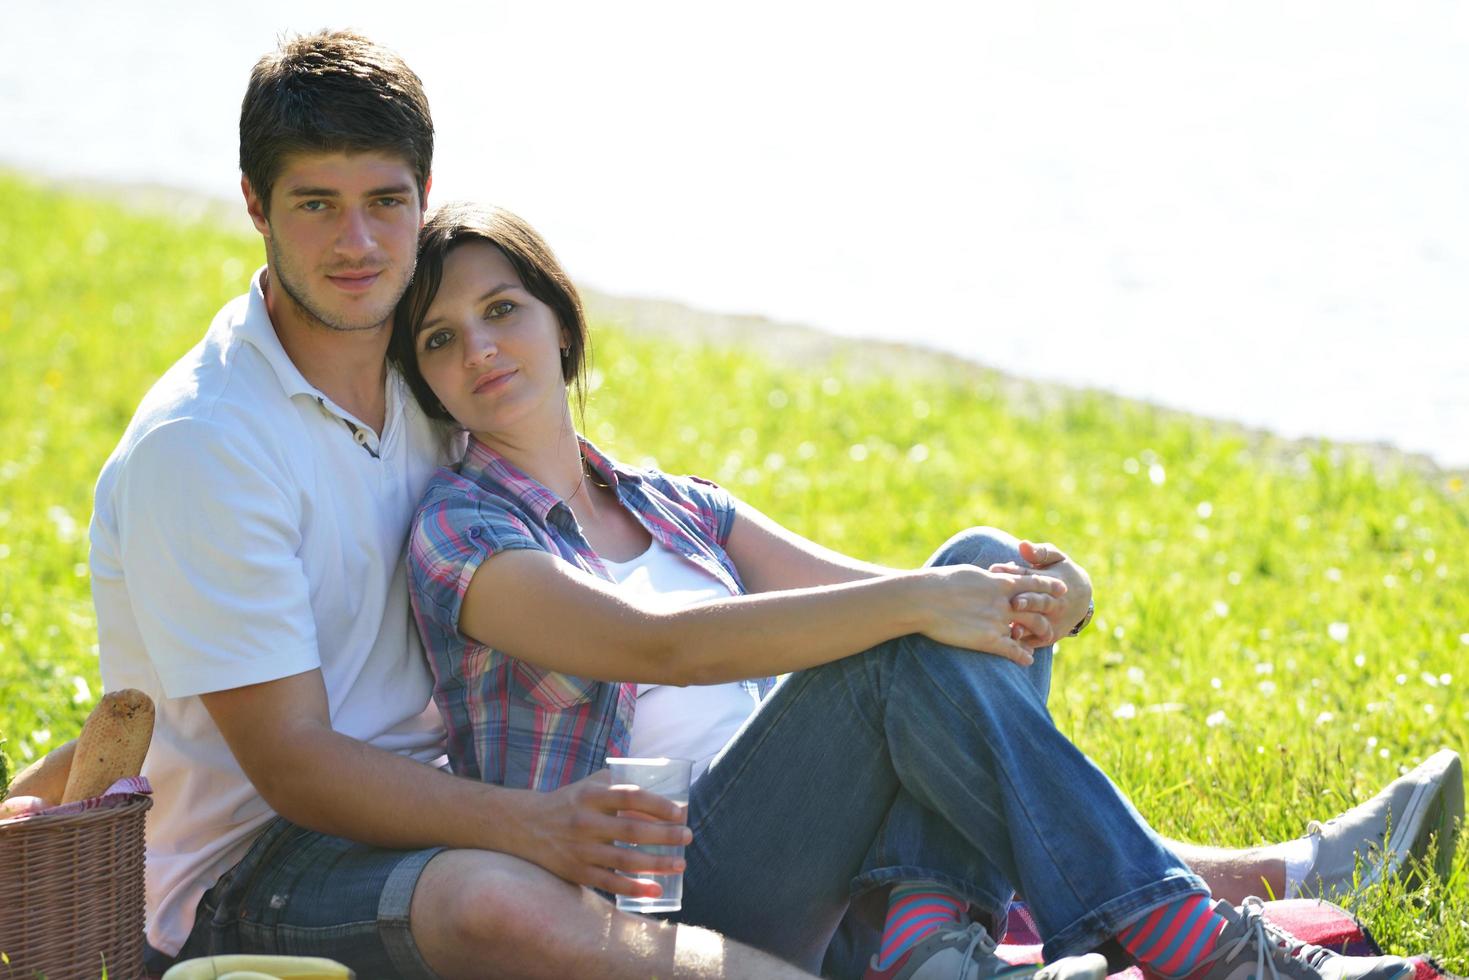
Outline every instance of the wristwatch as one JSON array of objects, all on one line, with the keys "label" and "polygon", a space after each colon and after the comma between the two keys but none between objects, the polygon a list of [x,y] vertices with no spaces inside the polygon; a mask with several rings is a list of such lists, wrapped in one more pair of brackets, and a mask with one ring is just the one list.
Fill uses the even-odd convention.
[{"label": "wristwatch", "polygon": [[1094,600],[1089,602],[1088,608],[1085,614],[1082,618],[1072,629],[1067,635],[1070,637],[1074,637],[1081,633],[1090,623],[1094,614]]}]

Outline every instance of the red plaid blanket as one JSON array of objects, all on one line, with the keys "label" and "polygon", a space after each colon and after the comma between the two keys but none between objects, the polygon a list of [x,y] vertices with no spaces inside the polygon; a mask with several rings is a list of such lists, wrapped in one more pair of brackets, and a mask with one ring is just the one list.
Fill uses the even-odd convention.
[{"label": "red plaid blanket", "polygon": [[138,795],[151,795],[151,788],[146,778],[138,776],[119,779],[99,796],[55,806],[34,812],[0,820],[0,824],[9,824],[42,816],[66,815],[85,812],[89,810],[118,806],[128,802]]}]

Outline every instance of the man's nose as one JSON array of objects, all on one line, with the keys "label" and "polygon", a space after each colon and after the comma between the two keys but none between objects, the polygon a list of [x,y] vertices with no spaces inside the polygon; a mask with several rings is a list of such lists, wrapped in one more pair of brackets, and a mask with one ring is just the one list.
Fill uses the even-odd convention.
[{"label": "man's nose", "polygon": [[352,258],[361,258],[372,252],[376,246],[370,221],[363,209],[347,208],[344,212],[338,230],[336,249],[339,253]]}]

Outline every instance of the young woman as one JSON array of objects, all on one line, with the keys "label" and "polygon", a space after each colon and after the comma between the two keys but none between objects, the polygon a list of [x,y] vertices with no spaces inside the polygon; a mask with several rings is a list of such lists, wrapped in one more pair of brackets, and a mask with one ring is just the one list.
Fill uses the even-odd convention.
[{"label": "young woman", "polygon": [[[1261,956],[1292,978],[1395,980],[1411,967],[1401,958],[1348,959],[1285,940],[1263,923],[1256,905],[1210,904],[1206,884],[1167,848],[1103,774],[1054,727],[1045,707],[1053,641],[1086,625],[1092,592],[1086,574],[1057,550],[983,528],[958,533],[920,570],[888,569],[836,554],[794,534],[710,482],[624,466],[576,434],[567,394],[584,370],[588,336],[576,292],[542,239],[516,216],[491,208],[452,204],[433,213],[422,234],[417,278],[398,309],[392,355],[428,413],[469,430],[469,451],[458,468],[439,472],[424,499],[408,545],[414,608],[436,676],[436,699],[448,722],[451,764],[462,775],[540,792],[522,855],[573,881],[614,893],[652,895],[657,888],[613,872],[676,870],[676,860],[639,857],[613,841],[675,842],[688,837],[667,803],[596,776],[609,755],[664,755],[695,758],[682,912],[675,914],[817,969],[854,902],[887,894],[864,934],[854,913],[825,967],[838,975],[982,977],[1001,970],[990,939],[1016,889],[1025,895],[1052,960],[1114,941],[1162,976],[1224,977]],[[1085,976],[1100,968],[1092,957],[1060,969]]]}]

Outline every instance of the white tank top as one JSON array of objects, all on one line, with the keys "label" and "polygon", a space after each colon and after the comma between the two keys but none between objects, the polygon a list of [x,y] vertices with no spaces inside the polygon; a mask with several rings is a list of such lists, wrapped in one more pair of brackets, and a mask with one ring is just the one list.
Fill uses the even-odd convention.
[{"label": "white tank top", "polygon": [[[693,759],[693,778],[697,780],[752,713],[757,703],[751,693],[736,681],[721,684],[683,687],[657,684],[638,684],[638,697],[629,750],[630,757],[667,757]],[[612,577],[625,592],[638,596],[662,608],[678,608],[731,595],[720,582],[656,541],[640,556],[624,563],[603,561]]]}]

